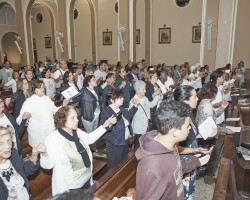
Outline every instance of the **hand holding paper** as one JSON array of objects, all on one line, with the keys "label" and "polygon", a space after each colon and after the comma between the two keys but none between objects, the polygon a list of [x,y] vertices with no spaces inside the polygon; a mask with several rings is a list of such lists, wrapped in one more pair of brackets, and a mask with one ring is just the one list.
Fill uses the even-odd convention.
[{"label": "hand holding paper", "polygon": [[217,133],[217,126],[212,118],[213,117],[209,117],[198,127],[199,131],[199,132],[205,141],[208,137],[214,137]]}]

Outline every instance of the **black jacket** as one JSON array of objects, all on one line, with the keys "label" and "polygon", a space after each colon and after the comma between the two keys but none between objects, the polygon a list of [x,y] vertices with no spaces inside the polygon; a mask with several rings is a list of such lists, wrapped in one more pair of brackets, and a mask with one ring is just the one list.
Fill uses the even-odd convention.
[{"label": "black jacket", "polygon": [[18,90],[20,91],[17,91],[12,95],[10,104],[11,104],[12,109],[13,107],[13,115],[15,119],[19,116],[20,112],[21,109],[23,104],[26,99],[24,94],[22,90]]},{"label": "black jacket", "polygon": [[[16,149],[12,149],[12,153],[10,159],[10,160],[12,164],[15,169],[24,180],[24,185],[28,192],[29,194],[29,183],[27,177],[28,176],[34,174],[37,170],[39,166],[39,162],[38,161],[35,165],[33,162],[29,161],[24,162],[21,157],[20,157],[18,152]],[[5,185],[1,177],[0,178],[0,199],[3,200],[7,200],[8,198],[8,190]],[[31,195],[30,198],[31,200]]]},{"label": "black jacket", "polygon": [[[121,118],[117,123],[110,128],[108,130],[106,134],[105,132],[104,139],[110,142],[114,145],[119,146],[125,145],[125,124],[123,119]],[[116,116],[116,114],[110,106],[107,106],[103,111],[101,114],[100,124],[102,124],[109,118],[113,115],[114,116]],[[138,108],[134,106],[128,111],[122,107],[123,108],[120,108],[121,111],[123,116],[129,121],[130,124],[131,120],[138,109]],[[130,133],[132,133],[131,129],[131,125],[130,128]]]},{"label": "black jacket", "polygon": [[81,115],[85,121],[86,120],[92,122],[94,118],[94,112],[97,106],[97,103],[99,103],[101,110],[101,104],[99,95],[99,91],[96,88],[94,89],[98,97],[98,100],[96,97],[90,90],[85,87],[83,87],[81,91]]},{"label": "black jacket", "polygon": [[4,113],[9,120],[12,125],[13,126],[15,130],[15,135],[16,137],[17,147],[20,155],[21,153],[21,146],[20,141],[23,136],[25,129],[25,125],[27,120],[22,120],[21,124],[18,127],[18,123],[17,125],[15,118],[9,113]]}]

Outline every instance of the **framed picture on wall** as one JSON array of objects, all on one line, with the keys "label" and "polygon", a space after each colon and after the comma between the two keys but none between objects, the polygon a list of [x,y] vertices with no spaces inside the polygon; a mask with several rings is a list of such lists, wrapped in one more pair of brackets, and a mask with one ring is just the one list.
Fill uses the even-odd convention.
[{"label": "framed picture on wall", "polygon": [[49,36],[45,37],[45,48],[52,48],[52,46],[51,37],[47,37]]},{"label": "framed picture on wall", "polygon": [[107,32],[103,32],[103,45],[112,45],[112,31],[105,31]]},{"label": "framed picture on wall", "polygon": [[136,44],[140,44],[140,29],[136,29]]},{"label": "framed picture on wall", "polygon": [[159,28],[159,32],[158,41],[159,44],[170,44],[171,42],[171,29],[170,27],[166,27],[164,28]]},{"label": "framed picture on wall", "polygon": [[36,38],[33,38],[33,48],[35,51],[36,47]]},{"label": "framed picture on wall", "polygon": [[193,26],[192,29],[192,43],[200,43],[201,41],[201,26]]}]

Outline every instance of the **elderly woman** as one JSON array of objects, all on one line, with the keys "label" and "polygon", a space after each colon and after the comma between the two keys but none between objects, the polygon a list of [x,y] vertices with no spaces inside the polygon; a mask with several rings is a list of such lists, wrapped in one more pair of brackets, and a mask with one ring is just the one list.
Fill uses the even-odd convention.
[{"label": "elderly woman", "polygon": [[13,141],[13,145],[12,147],[16,149],[21,153],[20,139],[22,138],[25,129],[25,125],[27,120],[30,116],[29,113],[23,113],[21,120],[20,126],[18,126],[15,119],[12,114],[11,114],[7,112],[3,112],[5,111],[5,107],[2,99],[0,99],[0,126],[5,127],[9,127],[12,131],[12,135],[13,135],[12,139]]},{"label": "elderly woman", "polygon": [[[111,89],[107,94],[106,98],[109,105],[102,111],[101,116],[101,121],[100,119],[101,124],[106,120],[112,116],[116,116],[117,118],[117,123],[113,126],[108,131],[105,135],[104,138],[106,141],[107,157],[107,161],[108,169],[112,168],[113,167],[121,161],[124,156],[128,153],[130,130],[129,125],[130,127],[130,122],[137,110],[137,106],[133,106],[129,111],[122,107],[123,103],[124,100],[122,91],[119,89],[113,90],[115,89]],[[136,105],[140,102],[136,99],[133,100],[134,104]]]},{"label": "elderly woman", "polygon": [[[32,91],[32,96],[27,99],[24,103],[20,112],[20,114],[17,119],[17,123],[20,124],[24,113],[30,113],[31,117],[29,118],[28,129],[27,127],[29,145],[32,146],[36,143],[43,142],[48,134],[55,130],[54,120],[53,116],[54,114],[59,108],[55,106],[53,101],[47,96],[45,94],[45,89],[43,81],[38,80],[34,80],[32,84],[31,93]],[[63,104],[64,105],[68,104],[69,100],[65,100],[64,99]]]},{"label": "elderly woman", "polygon": [[[211,147],[210,150],[202,148],[199,148],[198,145],[196,138],[200,136],[198,131],[198,127],[195,120],[195,117],[192,113],[191,118],[191,129],[189,130],[189,134],[186,140],[178,145],[178,150],[180,154],[180,158],[181,160],[185,160],[189,158],[195,154],[200,152],[206,154],[207,154],[211,153],[212,149]],[[198,99],[197,97],[196,90],[191,86],[187,85],[184,85],[177,87],[173,93],[173,96],[176,101],[182,101],[190,106],[192,109],[196,109]],[[194,198],[196,173],[195,170],[192,172],[184,175],[183,183],[184,189],[184,198],[186,199],[190,199]],[[217,130],[216,128],[211,136],[211,137],[215,136],[217,134]]]},{"label": "elderly woman", "polygon": [[[218,88],[215,83],[210,82],[202,86],[200,93],[201,101],[200,103],[197,110],[196,121],[198,126],[202,124],[208,117],[212,117],[215,122],[217,118],[217,117],[221,115],[224,111],[227,106],[228,106],[228,102],[227,101],[223,101],[222,100],[221,105],[216,111],[214,108],[212,104],[212,102],[215,98],[218,92]],[[224,127],[218,126],[217,125],[219,133],[220,132],[223,132],[228,134],[232,134],[235,133],[231,130]]]},{"label": "elderly woman", "polygon": [[[160,93],[159,91],[153,95],[153,101],[150,102],[146,96],[145,97],[146,89],[146,85],[142,80],[138,81],[134,84],[134,88],[136,93],[134,97],[135,99],[139,99],[139,101],[138,110],[134,116],[132,121],[132,125],[135,141],[135,145],[138,145],[139,143],[139,139],[141,135],[146,133],[148,131],[149,125],[149,120],[151,120],[150,109],[156,106],[160,100]],[[130,108],[132,108],[135,104],[133,98],[130,102]]]},{"label": "elderly woman", "polygon": [[28,96],[30,95],[28,93],[29,89],[29,85],[27,80],[22,78],[19,78],[17,81],[17,90],[11,97],[10,104],[9,104],[13,109],[13,115],[15,119],[19,116],[21,108],[22,108],[23,104]]},{"label": "elderly woman", "polygon": [[77,128],[78,124],[78,119],[77,114],[74,108],[70,106],[64,106],[58,110],[58,111],[55,115],[55,123],[57,130],[48,135],[45,141],[47,152],[41,153],[41,166],[46,169],[53,169],[52,182],[52,194],[54,195],[59,194],[72,189],[86,189],[92,185],[92,172],[93,168],[92,163],[92,153],[88,145],[93,143],[101,136],[105,133],[107,128],[116,123],[116,117],[111,117],[105,121],[103,125],[102,125],[90,134],[88,134]]},{"label": "elderly woman", "polygon": [[31,199],[29,191],[29,184],[28,180],[26,176],[32,175],[38,168],[38,164],[37,159],[39,151],[38,149],[43,149],[43,145],[41,144],[36,145],[33,147],[31,156],[29,161],[24,162],[15,148],[12,148],[12,131],[8,128],[4,128],[0,126],[0,199],[3,200],[15,199],[16,200],[29,200]]}]

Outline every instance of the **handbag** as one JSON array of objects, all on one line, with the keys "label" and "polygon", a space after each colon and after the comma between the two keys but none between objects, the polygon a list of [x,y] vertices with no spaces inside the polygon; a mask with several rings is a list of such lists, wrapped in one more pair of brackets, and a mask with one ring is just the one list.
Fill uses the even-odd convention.
[{"label": "handbag", "polygon": [[139,104],[142,108],[148,120],[148,124],[147,131],[149,131],[153,130],[153,127],[151,119],[149,118],[142,105],[140,104]]}]

